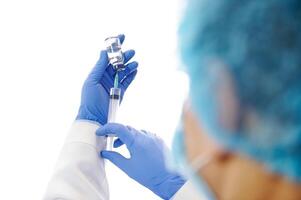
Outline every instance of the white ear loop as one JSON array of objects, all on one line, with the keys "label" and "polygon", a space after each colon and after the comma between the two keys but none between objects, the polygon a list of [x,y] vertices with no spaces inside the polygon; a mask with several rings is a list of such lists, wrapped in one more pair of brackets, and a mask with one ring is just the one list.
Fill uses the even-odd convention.
[{"label": "white ear loop", "polygon": [[193,173],[197,173],[199,170],[203,168],[210,163],[213,159],[213,157],[211,156],[209,156],[204,153],[200,155],[195,158],[190,164],[191,168],[193,171]]}]

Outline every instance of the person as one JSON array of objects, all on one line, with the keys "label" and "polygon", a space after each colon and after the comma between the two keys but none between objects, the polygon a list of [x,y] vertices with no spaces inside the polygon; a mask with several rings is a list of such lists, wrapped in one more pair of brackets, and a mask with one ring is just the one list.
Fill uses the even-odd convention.
[{"label": "person", "polygon": [[[228,200],[269,199],[273,200],[284,199],[294,200],[301,199],[301,97],[300,93],[301,85],[301,20],[301,2],[297,0],[279,0],[263,1],[231,0],[227,1],[189,0],[179,32],[179,41],[182,60],[190,79],[190,95],[184,106],[181,120],[174,138],[171,154],[161,138],[151,133],[120,124],[108,124],[95,128],[97,139],[101,139],[108,134],[114,132],[120,138],[113,144],[117,148],[125,144],[132,156],[128,159],[116,152],[100,150],[101,157],[109,160],[122,170],[130,177],[146,187],[163,199],[186,200],[209,199]],[[80,197],[85,197],[84,180],[73,188]],[[92,165],[84,168],[87,173],[104,174],[102,169],[90,169],[96,166]],[[175,166],[171,168],[165,155],[173,157]],[[97,185],[94,194],[101,193],[103,188]],[[98,121],[97,112],[93,112],[91,120]],[[96,177],[89,176],[90,183],[95,183]],[[88,96],[98,95],[97,91]],[[91,107],[86,110],[93,111]]]}]

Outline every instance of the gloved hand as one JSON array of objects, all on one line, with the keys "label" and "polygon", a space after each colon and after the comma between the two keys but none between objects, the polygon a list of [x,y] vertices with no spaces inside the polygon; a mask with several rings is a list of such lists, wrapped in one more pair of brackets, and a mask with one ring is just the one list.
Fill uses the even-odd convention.
[{"label": "gloved hand", "polygon": [[114,123],[109,123],[96,131],[97,136],[105,136],[108,134],[112,133],[116,134],[119,139],[115,140],[114,145],[115,149],[125,143],[130,153],[131,158],[126,158],[117,152],[109,151],[102,151],[101,156],[109,160],[126,173],[130,177],[138,182],[148,188],[163,199],[170,199],[183,185],[185,181],[179,174],[169,169],[166,165],[165,156],[168,150],[162,139],[151,133],[136,130],[128,126]]},{"label": "gloved hand", "polygon": [[[81,119],[90,120],[98,122],[103,125],[103,124],[107,123],[108,108],[110,88],[112,88],[114,84],[114,80],[116,72],[109,63],[108,57],[106,51],[101,51],[100,57],[94,68],[92,70],[85,82],[82,89],[81,99],[81,103],[78,114],[76,119]],[[121,89],[121,100],[124,94],[124,93],[137,74],[138,62],[132,62],[127,64],[126,65],[126,70],[119,72],[119,86]],[[125,64],[134,56],[135,52],[134,50],[129,50],[124,53],[125,60]],[[118,35],[122,44],[126,36],[123,35]]]}]

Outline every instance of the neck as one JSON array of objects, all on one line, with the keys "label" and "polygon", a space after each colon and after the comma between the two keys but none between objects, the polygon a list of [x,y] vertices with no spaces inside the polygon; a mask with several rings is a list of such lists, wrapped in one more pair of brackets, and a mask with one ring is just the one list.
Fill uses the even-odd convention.
[{"label": "neck", "polygon": [[262,165],[247,158],[235,155],[225,161],[226,160],[217,161],[207,166],[202,173],[204,177],[208,182],[208,183],[215,193],[218,200],[239,200],[243,199],[246,200],[250,199],[263,200],[269,199],[270,200],[283,200],[281,199],[297,200],[301,200],[301,185],[289,181],[283,177],[267,172]]}]

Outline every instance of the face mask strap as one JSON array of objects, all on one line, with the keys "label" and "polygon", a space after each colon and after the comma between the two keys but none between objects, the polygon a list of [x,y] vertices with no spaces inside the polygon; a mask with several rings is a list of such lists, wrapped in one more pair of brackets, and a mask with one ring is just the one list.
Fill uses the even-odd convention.
[{"label": "face mask strap", "polygon": [[215,196],[212,190],[208,185],[208,184],[201,175],[198,174],[199,170],[200,170],[206,166],[212,161],[213,161],[213,156],[211,156],[205,153],[203,153],[195,158],[191,163],[190,166],[190,172],[195,175],[192,175],[195,177],[191,180],[199,186],[200,192],[201,193],[205,195],[206,199],[210,200],[214,200],[215,198]]},{"label": "face mask strap", "polygon": [[193,172],[197,174],[197,172],[203,168],[210,163],[213,159],[213,157],[208,155],[205,154],[207,153],[204,153],[200,155],[195,158],[190,164],[191,168],[193,171]]}]

